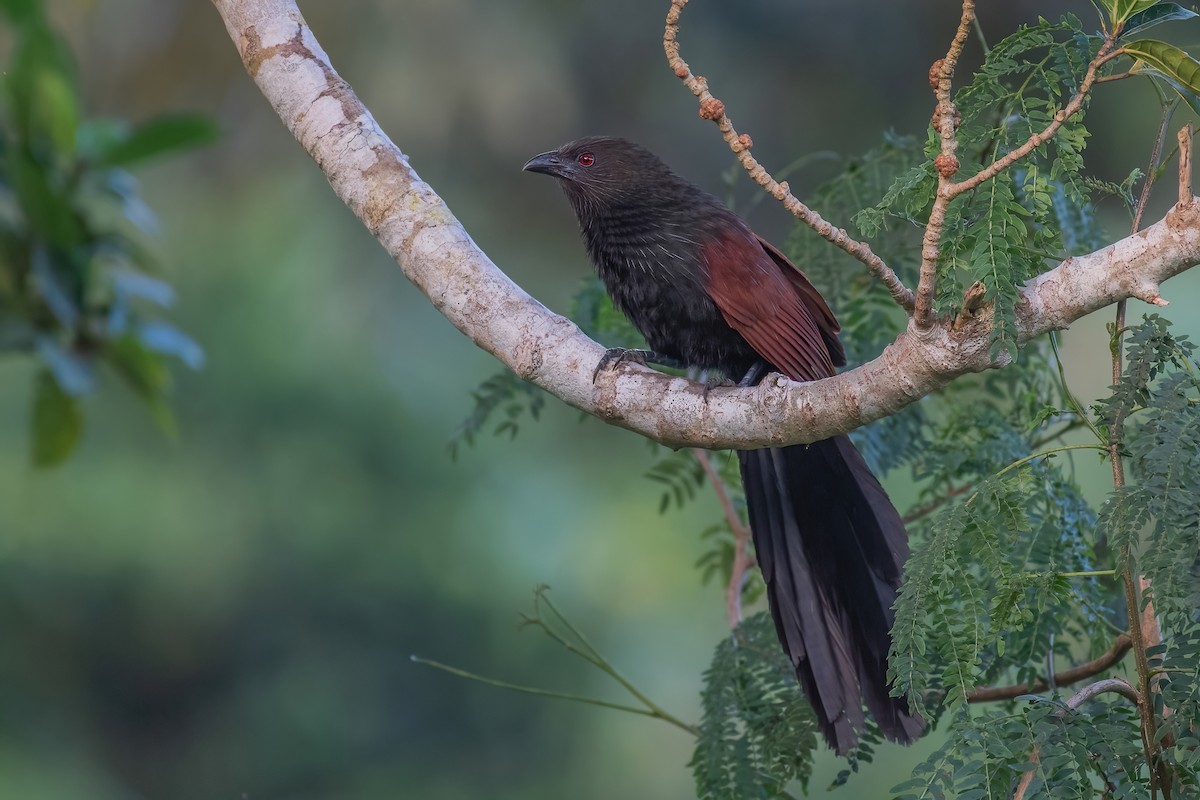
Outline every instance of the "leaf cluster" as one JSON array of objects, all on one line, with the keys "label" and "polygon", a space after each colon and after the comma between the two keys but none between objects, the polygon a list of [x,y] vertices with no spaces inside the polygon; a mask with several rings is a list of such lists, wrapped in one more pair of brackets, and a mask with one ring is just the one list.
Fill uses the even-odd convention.
[{"label": "leaf cluster", "polygon": [[128,169],[158,156],[210,142],[217,132],[208,119],[186,115],[163,117],[135,127],[116,120],[87,120],[83,115],[76,68],[66,42],[48,25],[40,0],[7,0],[0,7],[12,23],[16,42],[0,84],[0,351],[20,354],[38,362],[32,418],[32,460],[39,465],[57,464],[68,456],[81,436],[84,420],[79,398],[97,389],[99,366],[108,365],[148,406],[155,421],[169,434],[175,429],[167,399],[170,383],[168,357],[199,369],[205,358],[199,345],[163,318],[161,310],[173,303],[174,289],[153,273],[156,264],[144,241],[156,230],[154,215],[138,195],[137,184]]},{"label": "leaf cluster", "polygon": [[720,643],[705,676],[701,699],[703,715],[691,764],[701,800],[745,800],[749,798],[787,798],[786,786],[796,780],[806,787],[811,771],[817,736],[815,717],[804,699],[789,661],[779,648],[770,615],[762,612],[746,619],[729,637]]}]

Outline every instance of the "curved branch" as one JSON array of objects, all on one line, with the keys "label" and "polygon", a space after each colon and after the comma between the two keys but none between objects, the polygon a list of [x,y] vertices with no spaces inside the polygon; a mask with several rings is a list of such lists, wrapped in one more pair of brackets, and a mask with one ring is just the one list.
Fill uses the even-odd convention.
[{"label": "curved branch", "polygon": [[[1054,686],[1066,686],[1096,675],[1111,668],[1121,661],[1131,648],[1131,640],[1128,634],[1120,634],[1104,654],[1091,661],[1054,674]],[[1040,693],[1048,690],[1051,684],[1043,679],[1032,684],[1024,683],[1008,686],[976,688],[966,696],[969,703],[991,702],[1014,699],[1023,695]]]},{"label": "curved branch", "polygon": [[[332,66],[292,0],[213,0],[249,72],[289,130],[324,171],[336,193],[364,223],[412,281],[458,329],[524,379],[542,387],[574,407],[668,445],[742,449],[819,441],[894,413],[963,374],[1005,365],[1009,356],[989,356],[990,315],[986,309],[953,325],[939,322],[926,329],[909,328],[875,360],[849,372],[808,384],[796,383],[778,376],[752,388],[718,388],[708,392],[699,384],[630,364],[593,380],[593,370],[605,351],[568,320],[549,311],[515,284],[483,253],[437,194],[416,173]],[[1128,296],[1161,302],[1158,284],[1200,261],[1200,203],[1174,207],[1161,222],[1098,252],[1068,260],[1025,285],[1017,311],[1019,342],[1066,326],[1080,317]]]}]

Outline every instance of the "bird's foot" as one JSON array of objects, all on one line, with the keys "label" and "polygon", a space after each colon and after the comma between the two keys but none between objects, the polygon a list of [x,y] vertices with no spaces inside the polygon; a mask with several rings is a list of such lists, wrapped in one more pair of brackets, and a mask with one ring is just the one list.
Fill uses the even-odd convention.
[{"label": "bird's foot", "polygon": [[724,376],[719,374],[706,374],[703,377],[701,384],[703,387],[702,396],[704,401],[707,402],[709,394],[713,389],[724,386],[733,386],[734,384]]},{"label": "bird's foot", "polygon": [[593,384],[602,371],[615,369],[621,364],[627,362],[637,363],[645,366],[649,358],[655,354],[647,350],[620,348],[608,348],[596,367],[593,374]]}]

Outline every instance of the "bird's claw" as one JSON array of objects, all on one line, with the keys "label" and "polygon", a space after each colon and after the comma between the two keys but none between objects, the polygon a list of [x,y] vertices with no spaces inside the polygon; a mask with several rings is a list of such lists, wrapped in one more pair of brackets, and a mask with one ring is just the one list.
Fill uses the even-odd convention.
[{"label": "bird's claw", "polygon": [[646,366],[647,352],[642,350],[622,348],[608,348],[595,369],[593,375],[593,384],[602,371],[617,368],[621,363],[631,362]]},{"label": "bird's claw", "polygon": [[722,375],[705,375],[701,383],[703,387],[702,394],[703,401],[707,402],[710,393],[713,389],[724,386],[734,386],[732,382]]}]

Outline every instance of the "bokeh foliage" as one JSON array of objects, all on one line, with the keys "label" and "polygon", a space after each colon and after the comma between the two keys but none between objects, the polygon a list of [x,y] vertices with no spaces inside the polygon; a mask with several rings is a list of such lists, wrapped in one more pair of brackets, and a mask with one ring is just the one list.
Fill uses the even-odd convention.
[{"label": "bokeh foliage", "polygon": [[196,369],[204,363],[201,346],[165,319],[162,310],[172,304],[175,290],[160,277],[146,238],[157,230],[155,216],[141,198],[130,169],[154,158],[212,142],[217,132],[212,121],[197,115],[164,116],[135,126],[119,120],[85,119],[75,64],[68,45],[47,22],[41,0],[9,0],[1,5],[17,38],[0,89],[0,351],[15,351],[36,359],[42,366],[33,383],[31,458],[37,466],[55,465],[69,456],[83,434],[84,418],[79,397],[97,390],[102,367],[127,384],[145,402],[156,423],[169,435],[176,429],[167,399],[170,386],[169,359],[177,359]]},{"label": "bokeh foliage", "polygon": [[[160,190],[180,215],[195,210],[184,197],[209,192],[214,206],[253,212],[244,222],[208,210],[166,265],[182,260],[213,277],[180,279],[204,301],[178,312],[214,361],[178,398],[185,445],[170,459],[143,437],[125,391],[66,396],[68,411],[41,410],[52,423],[85,407],[105,424],[80,460],[28,485],[8,458],[0,505],[0,627],[4,634],[0,794],[50,798],[152,796],[395,797],[398,791],[431,798],[604,796],[617,771],[646,796],[674,796],[671,763],[658,739],[649,754],[623,746],[635,736],[592,732],[602,714],[554,706],[439,676],[413,678],[410,651],[588,688],[587,675],[552,673],[553,655],[512,646],[506,618],[497,628],[484,622],[512,581],[555,580],[566,605],[615,622],[596,639],[643,674],[689,685],[701,669],[681,660],[674,634],[693,619],[720,615],[718,591],[731,565],[730,535],[688,454],[653,453],[597,425],[581,427],[509,375],[495,384],[499,417],[475,418],[476,450],[451,469],[437,457],[476,363],[444,343],[432,359],[394,344],[437,340],[435,324],[387,337],[380,357],[354,335],[371,324],[345,264],[369,258],[360,230],[328,226],[329,208],[297,199],[324,193],[320,181],[275,183],[247,200],[226,171],[214,177]],[[1112,549],[1095,537],[1096,500],[1055,508],[1090,454],[1067,453],[1011,470],[1034,498],[1008,518],[1040,528],[1036,535],[995,526],[973,536],[1029,541],[1027,560],[1005,562],[1009,603],[959,631],[935,631],[954,671],[929,675],[927,701],[937,707],[960,672],[975,682],[1042,676],[1046,653],[1077,661],[1103,648],[1120,622],[1119,601],[1108,577],[1062,578],[1068,564],[1113,565]],[[972,492],[995,471],[1058,442],[1042,441],[1079,418],[1056,376],[1055,350],[1044,341],[1019,354],[1019,368],[983,377],[855,434],[857,442],[896,488],[918,480],[917,510],[969,484],[947,507],[999,508],[1007,490]],[[1000,795],[1035,744],[1064,754],[1043,771],[1057,790],[1090,797],[1078,781],[1086,761],[1113,763],[1121,794],[1140,797],[1145,775],[1128,703],[1105,696],[1076,714],[1063,714],[1060,698],[990,711],[947,709],[933,737],[953,734],[944,750],[914,771],[916,794]],[[738,642],[772,644],[765,616],[753,616],[718,647],[704,692],[704,772],[716,797],[794,791],[828,754],[813,752],[803,704],[770,646],[745,663]],[[397,97],[406,138],[417,128],[423,170],[441,146],[474,169],[461,195],[481,193],[529,147],[496,158],[496,138],[479,147],[434,112],[415,120],[404,77],[424,70],[377,69],[378,48],[404,55],[394,39],[423,25],[381,26],[367,9],[367,33],[336,53],[385,85],[370,104]],[[603,63],[584,85],[589,126],[614,125],[608,92],[649,120],[638,137],[671,136],[673,147],[721,149],[708,130],[685,136],[657,132],[670,104],[647,101],[645,73],[621,79],[637,61],[603,62],[608,31],[569,4],[536,4],[538,17],[562,13],[559,39],[574,61]],[[856,360],[871,358],[901,324],[891,303],[854,263],[799,230],[790,251],[835,302]],[[876,151],[842,161],[837,179],[807,198],[842,224],[883,196],[899,174],[922,167],[921,140],[889,135]],[[1196,634],[1183,631],[1163,654],[1164,703],[1194,719]],[[715,602],[672,607],[685,588],[661,551],[692,553],[665,533],[689,525],[706,538],[697,550]],[[856,78],[842,69],[837,80],[784,88],[806,103],[760,104],[772,125],[798,112],[811,130],[811,106],[837,108],[818,88]],[[1088,596],[1097,637],[1057,636],[1057,605]],[[911,268],[912,229],[892,217],[874,240],[890,261]],[[25,346],[6,359],[22,393],[57,377]],[[787,8],[748,4],[748,14],[722,16],[714,40],[733,44],[755,14],[772,27]],[[648,465],[644,496],[588,461],[599,449],[607,461]],[[115,226],[144,249],[146,212],[109,198]],[[858,89],[863,119],[887,106],[891,65]],[[878,740],[870,737],[839,778],[849,792],[876,796],[853,769],[875,759]],[[619,318],[600,302],[576,319],[606,318],[593,334],[620,345]],[[36,3],[7,0],[15,32],[42,19]],[[1120,184],[1083,173],[1089,192],[1131,195],[1139,174]],[[677,616],[660,631],[637,640],[629,631],[665,607]],[[483,197],[477,214],[457,198],[472,229],[506,217]],[[1189,371],[1187,359],[1161,367],[1141,349],[1129,357],[1144,373]],[[46,333],[72,356],[76,334],[45,312]],[[1061,224],[1066,250],[1088,249],[1070,236],[1097,232],[1093,219]],[[515,6],[471,5],[474,17],[522,19]],[[497,449],[478,434],[514,432],[523,425],[519,448]],[[914,118],[925,115],[924,66],[897,73],[921,91]],[[274,119],[263,119],[264,154],[285,151]],[[470,4],[440,1],[403,7],[432,17]],[[162,320],[158,302],[134,292],[138,319]],[[968,551],[975,572],[945,590],[950,599],[985,579]],[[129,250],[134,270],[162,282],[149,256]],[[391,292],[382,317],[420,316]],[[1187,768],[1195,744],[1181,735],[1169,756]],[[541,45],[503,53],[497,64],[547,55]],[[889,29],[879,42],[921,39],[927,24],[906,32]],[[543,290],[564,263],[549,256],[536,286]],[[991,629],[993,615],[1025,625],[1001,636]],[[1175,410],[1161,433],[1192,435]],[[616,25],[616,5],[579,4]],[[916,524],[923,542],[943,523],[928,515]],[[538,431],[525,430],[523,413],[538,398]],[[1148,515],[1154,493],[1119,507]],[[1056,524],[1081,532],[1057,551]],[[487,41],[503,41],[513,31],[485,25]],[[1147,447],[1164,453],[1168,439],[1150,430]],[[451,387],[447,402],[429,402],[434,385]],[[452,27],[455,47],[471,32],[461,20]],[[1092,206],[1063,206],[1054,212],[1094,215]],[[74,93],[80,82],[68,55],[63,62]],[[917,758],[891,747],[890,765]],[[779,123],[790,149],[798,129]],[[536,251],[550,247],[526,225]],[[716,457],[730,483],[732,459]],[[392,395],[372,380],[407,387]],[[976,630],[988,646],[976,658]],[[101,376],[112,364],[96,353]],[[816,35],[842,35],[833,23]]]}]

